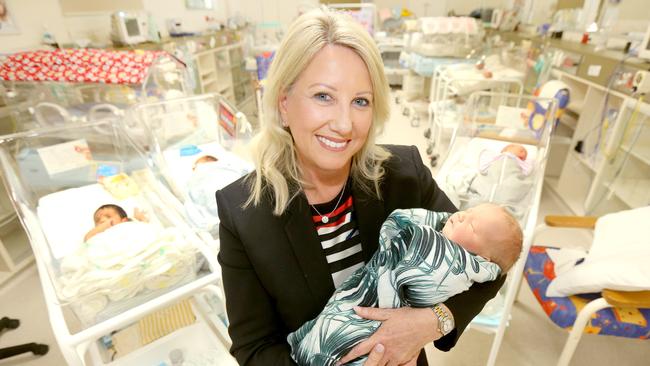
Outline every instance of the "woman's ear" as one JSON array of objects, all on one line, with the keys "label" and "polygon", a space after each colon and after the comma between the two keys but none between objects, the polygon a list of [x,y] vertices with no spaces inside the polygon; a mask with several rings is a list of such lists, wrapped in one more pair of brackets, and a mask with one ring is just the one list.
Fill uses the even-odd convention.
[{"label": "woman's ear", "polygon": [[278,105],[279,111],[283,121],[287,121],[287,112],[288,96],[288,92],[284,91],[280,93],[278,100]]}]

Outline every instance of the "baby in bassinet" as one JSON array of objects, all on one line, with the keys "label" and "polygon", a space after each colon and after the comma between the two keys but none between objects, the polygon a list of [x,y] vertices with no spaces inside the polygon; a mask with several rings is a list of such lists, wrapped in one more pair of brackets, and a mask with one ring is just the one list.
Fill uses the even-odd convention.
[{"label": "baby in bassinet", "polygon": [[[379,249],[365,266],[357,271],[338,288],[319,315],[288,336],[293,358],[299,365],[334,365],[355,346],[372,335],[380,326],[382,322],[360,318],[352,309],[356,306],[390,308],[408,306],[422,308],[442,303],[450,297],[466,290],[474,283],[494,280],[512,266],[520,254],[522,243],[522,232],[516,220],[502,207],[492,204],[483,204],[454,214],[434,212],[422,209],[395,210],[383,224],[380,233]],[[351,365],[362,365],[366,357],[355,360]]]},{"label": "baby in bassinet", "polygon": [[[106,204],[99,207],[95,212],[93,216],[95,227],[88,232],[84,237],[84,241],[88,240],[99,233],[103,232],[107,229],[120,223],[130,221],[126,212],[122,207],[114,204]],[[144,222],[148,221],[145,213],[136,207],[134,213],[134,218],[139,221]]]},{"label": "baby in bassinet", "polygon": [[109,300],[116,301],[133,297],[143,290],[156,290],[169,287],[195,274],[196,260],[196,250],[182,232],[174,227],[164,228],[156,224],[149,223],[143,211],[135,209],[134,220],[130,219],[122,207],[112,204],[99,206],[93,216],[95,227],[87,233],[82,244],[60,260],[60,279],[63,295],[67,298],[75,301],[75,312],[84,321],[91,321],[97,313],[106,307]]},{"label": "baby in bassinet", "polygon": [[521,144],[508,144],[498,154],[486,149],[480,152],[476,167],[450,173],[447,180],[450,195],[456,202],[460,209],[474,206],[478,203],[488,201],[505,205],[517,219],[523,218],[525,209],[522,205],[533,184],[533,167],[531,162],[527,161],[527,149]]},{"label": "baby in bassinet", "polygon": [[187,213],[192,223],[216,236],[218,233],[218,226],[219,222],[215,192],[236,180],[248,172],[245,168],[224,162],[211,155],[205,155],[200,157],[194,162],[192,175],[188,182],[187,193],[187,200],[185,207]]}]

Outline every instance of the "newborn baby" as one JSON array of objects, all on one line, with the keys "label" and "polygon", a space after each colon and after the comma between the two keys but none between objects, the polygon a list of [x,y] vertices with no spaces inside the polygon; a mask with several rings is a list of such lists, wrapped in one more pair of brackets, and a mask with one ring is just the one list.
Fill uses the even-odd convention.
[{"label": "newborn baby", "polygon": [[[522,232],[516,220],[502,207],[491,204],[483,204],[471,209],[453,214],[434,212],[422,209],[395,210],[381,227],[379,249],[365,266],[357,271],[338,288],[319,315],[288,336],[293,358],[299,365],[334,365],[355,346],[372,335],[380,326],[382,322],[360,318],[353,310],[354,306],[396,308],[404,306],[419,307],[429,307],[443,302],[452,296],[466,290],[474,283],[494,280],[512,266],[520,254],[522,243]],[[360,358],[349,364],[362,365],[366,358]]]},{"label": "newborn baby", "polygon": [[199,158],[194,162],[192,176],[188,182],[187,193],[187,198],[185,206],[187,214],[194,225],[202,229],[209,231],[215,238],[218,234],[218,228],[219,222],[215,192],[243,176],[249,171],[246,168],[222,161],[210,155],[206,155]]},{"label": "newborn baby", "polygon": [[498,153],[485,149],[479,155],[477,168],[463,168],[449,173],[447,180],[450,196],[460,209],[474,206],[482,202],[495,202],[506,206],[517,219],[522,219],[525,215],[526,208],[525,203],[533,184],[532,170],[533,166],[531,162],[527,161],[528,153],[525,147],[519,144],[509,144]]}]

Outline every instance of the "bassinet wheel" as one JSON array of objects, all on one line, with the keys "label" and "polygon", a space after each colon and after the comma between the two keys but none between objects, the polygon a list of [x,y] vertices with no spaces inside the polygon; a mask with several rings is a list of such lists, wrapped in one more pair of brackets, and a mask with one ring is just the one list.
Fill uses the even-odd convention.
[{"label": "bassinet wheel", "polygon": [[431,146],[427,147],[426,151],[427,155],[432,155],[433,153],[433,148],[434,147]]},{"label": "bassinet wheel", "polygon": [[34,355],[43,355],[47,354],[49,350],[49,346],[44,344],[33,344],[32,348],[31,350]]},{"label": "bassinet wheel", "polygon": [[424,137],[426,138],[430,138],[431,136],[431,130],[432,129],[428,128],[424,131]]}]

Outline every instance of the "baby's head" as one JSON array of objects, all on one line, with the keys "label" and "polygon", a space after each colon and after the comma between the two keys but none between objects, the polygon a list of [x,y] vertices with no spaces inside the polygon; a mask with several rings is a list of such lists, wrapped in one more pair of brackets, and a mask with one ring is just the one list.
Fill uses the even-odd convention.
[{"label": "baby's head", "polygon": [[196,160],[193,165],[193,170],[196,169],[197,165],[199,164],[211,162],[216,162],[219,160],[215,157],[210,155],[204,155]]},{"label": "baby's head", "polygon": [[507,272],[516,261],[521,251],[523,235],[519,225],[515,218],[502,207],[491,203],[485,203],[463,211],[457,212],[450,216],[442,230],[443,235],[455,242],[470,252],[478,255],[499,265],[503,273]]},{"label": "baby's head", "polygon": [[106,204],[99,207],[95,212],[93,216],[94,222],[96,226],[111,220],[111,226],[119,223],[128,221],[128,217],[124,209],[117,205],[113,204]]},{"label": "baby's head", "polygon": [[505,153],[508,152],[512,154],[518,158],[523,161],[525,161],[527,157],[527,151],[524,146],[523,146],[519,144],[510,144],[506,146],[501,150],[501,153]]}]

